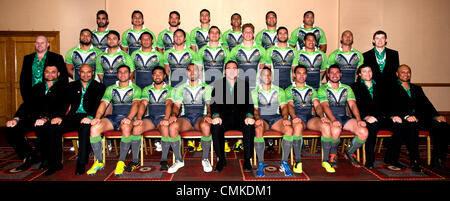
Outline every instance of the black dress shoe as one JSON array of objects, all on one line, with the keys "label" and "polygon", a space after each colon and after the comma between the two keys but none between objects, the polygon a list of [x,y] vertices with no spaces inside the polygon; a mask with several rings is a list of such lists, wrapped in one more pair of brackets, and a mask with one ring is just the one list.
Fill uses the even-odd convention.
[{"label": "black dress shoe", "polygon": [[369,169],[374,169],[374,164],[372,163],[367,163],[366,162],[365,167]]},{"label": "black dress shoe", "polygon": [[52,175],[58,171],[62,169],[62,165],[56,165],[52,166],[49,166],[48,169],[44,174],[44,176],[48,176]]},{"label": "black dress shoe", "polygon": [[244,160],[244,162],[243,166],[244,172],[248,172],[248,173],[252,172],[252,167],[250,163],[250,161],[251,160],[248,159]]},{"label": "black dress shoe", "polygon": [[410,165],[411,169],[415,172],[422,172],[422,170],[419,165],[420,162],[416,160],[413,160]]},{"label": "black dress shoe", "polygon": [[397,161],[398,162],[393,162],[389,164],[395,167],[404,170],[402,169],[406,169],[406,166],[405,166],[401,164]]},{"label": "black dress shoe", "polygon": [[38,169],[39,170],[47,170],[49,167],[48,161],[42,161]]},{"label": "black dress shoe", "polygon": [[36,163],[35,158],[36,157],[29,156],[27,158],[26,156],[24,163],[22,163],[19,167],[15,168],[15,171],[21,171],[28,170],[32,165]]},{"label": "black dress shoe", "polygon": [[221,160],[219,160],[216,165],[215,170],[214,168],[214,172],[218,173],[222,171],[224,167],[224,162]]},{"label": "black dress shoe", "polygon": [[77,166],[75,171],[75,175],[81,175],[85,173],[85,164],[81,164],[77,163]]},{"label": "black dress shoe", "polygon": [[442,160],[438,158],[432,158],[431,161],[431,167],[438,168],[442,168],[444,164]]}]

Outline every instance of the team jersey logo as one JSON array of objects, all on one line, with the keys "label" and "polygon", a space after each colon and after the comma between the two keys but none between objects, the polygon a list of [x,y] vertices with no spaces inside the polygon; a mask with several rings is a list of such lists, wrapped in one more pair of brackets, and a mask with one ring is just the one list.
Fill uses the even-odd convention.
[{"label": "team jersey logo", "polygon": [[136,34],[132,32],[128,32],[126,39],[128,44],[129,52],[130,54],[141,47],[141,43],[139,42],[139,38],[141,34],[142,33]]},{"label": "team jersey logo", "polygon": [[225,51],[222,49],[215,50],[205,49],[203,53],[203,61],[205,66],[223,66],[226,55],[225,56]]},{"label": "team jersey logo", "polygon": [[124,63],[124,57],[121,55],[119,55],[113,58],[108,58],[108,57],[103,55],[100,59],[100,63],[102,67],[106,72],[111,73],[115,73],[117,69],[117,67]]},{"label": "team jersey logo", "polygon": [[257,65],[259,62],[261,58],[261,54],[259,50],[257,49],[253,49],[255,50],[248,51],[241,49],[239,49],[236,55],[237,62],[240,64],[255,65]]},{"label": "team jersey logo", "polygon": [[206,32],[200,31],[202,30],[197,30],[195,34],[195,40],[197,44],[198,48],[199,49],[203,47],[205,45],[206,45],[209,40],[208,35],[208,33]]},{"label": "team jersey logo", "polygon": [[95,51],[87,53],[83,53],[78,51],[74,51],[72,55],[72,61],[75,67],[76,66],[80,66],[83,64],[87,64],[91,66],[95,66],[96,58],[97,58],[97,54]]},{"label": "team jersey logo", "polygon": [[259,106],[264,107],[269,107],[273,105],[277,105],[278,103],[278,91],[276,90],[274,90],[270,93],[266,94],[262,92],[258,92],[258,102]]},{"label": "team jersey logo", "polygon": [[230,48],[231,49],[238,45],[238,44],[242,43],[243,40],[242,33],[234,34],[235,33],[230,33],[228,34],[227,34],[226,38],[228,45]]},{"label": "team jersey logo", "polygon": [[134,63],[137,70],[149,70],[159,65],[160,59],[157,55],[152,55],[147,57],[138,53],[137,53],[134,58]]},{"label": "team jersey logo", "polygon": [[167,50],[173,47],[174,43],[173,36],[173,34],[168,33],[164,33],[163,38],[164,49]]},{"label": "team jersey logo", "polygon": [[294,102],[294,105],[297,107],[303,107],[312,106],[312,103],[313,93],[312,89],[309,89],[301,91],[295,88],[292,88],[291,91]]},{"label": "team jersey logo", "polygon": [[319,45],[319,40],[321,36],[320,31],[321,30],[315,29],[314,30],[308,31],[303,30],[299,30],[298,35],[297,33],[298,39],[299,50],[300,49],[301,49],[305,46],[303,42],[304,38],[304,36],[308,33],[313,33],[315,35],[316,41],[316,46],[318,49]]},{"label": "team jersey logo", "polygon": [[333,90],[327,89],[327,93],[328,103],[329,101],[330,106],[345,106],[346,104],[348,94],[348,90],[345,88],[336,93]]},{"label": "team jersey logo", "polygon": [[112,103],[115,104],[131,104],[133,100],[134,89],[132,88],[129,89],[125,91],[123,91],[116,89],[112,89]]},{"label": "team jersey logo", "polygon": [[276,31],[275,33],[263,32],[262,34],[261,43],[262,41],[262,46],[266,49],[267,49],[274,45],[278,40],[276,36],[277,35]]},{"label": "team jersey logo", "polygon": [[341,67],[339,68],[356,69],[358,64],[358,63],[360,59],[357,53],[352,53],[354,54],[346,55],[342,54],[338,54],[336,58],[336,63]]},{"label": "team jersey logo", "polygon": [[272,61],[274,66],[284,66],[288,65],[291,66],[294,59],[295,55],[293,50],[281,51],[275,49],[275,50],[272,51]]},{"label": "team jersey logo", "polygon": [[152,104],[164,104],[166,100],[168,94],[168,90],[166,89],[164,89],[159,92],[150,89],[148,90],[149,98],[149,102]]},{"label": "team jersey logo", "polygon": [[324,60],[322,55],[319,53],[315,55],[312,55],[300,54],[298,58],[299,60],[298,59],[299,64],[303,65],[309,68],[309,70],[314,71],[319,71],[322,65],[323,60]]},{"label": "team jersey logo", "polygon": [[198,87],[192,90],[188,87],[184,87],[182,90],[183,98],[183,103],[186,104],[203,104],[205,103],[204,98],[203,98],[206,91],[206,87],[204,86],[200,86],[202,87]]},{"label": "team jersey logo", "polygon": [[107,36],[106,38],[107,34],[100,35],[95,33],[92,36],[92,44],[96,45],[95,46],[103,51],[107,48],[106,42]]},{"label": "team jersey logo", "polygon": [[190,53],[189,52],[185,52],[181,54],[178,54],[171,52],[169,54],[168,52],[168,57],[167,59],[170,66],[171,64],[171,67],[175,67],[179,68],[181,67],[185,67],[191,63],[192,57]]}]

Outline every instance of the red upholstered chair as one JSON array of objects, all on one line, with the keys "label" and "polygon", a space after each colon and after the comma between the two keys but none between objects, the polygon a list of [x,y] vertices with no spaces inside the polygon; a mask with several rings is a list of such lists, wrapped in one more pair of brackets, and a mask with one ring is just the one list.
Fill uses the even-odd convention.
[{"label": "red upholstered chair", "polygon": [[[120,131],[113,130],[111,131],[107,131],[103,133],[103,141],[102,139],[103,146],[102,144],[103,152],[103,158],[105,161],[105,154],[107,150],[105,146],[105,143],[107,139],[112,139],[114,140],[114,144],[116,155],[119,155],[117,147],[116,139],[120,139],[122,136],[122,132]],[[140,163],[142,167],[143,165],[143,137],[141,134],[141,138],[140,155]],[[109,154],[109,151],[108,152]]]},{"label": "red upholstered chair", "polygon": [[72,140],[72,143],[75,150],[75,155],[78,155],[78,147],[77,143],[78,139],[78,132],[76,131],[71,131],[73,132],[69,132],[62,134],[62,140],[64,144],[64,140]]},{"label": "red upholstered chair", "polygon": [[[272,130],[268,130],[264,132],[263,137],[266,138],[276,138],[275,144],[276,143],[278,142],[278,154],[282,153],[281,152],[281,139],[282,139],[284,134],[280,132]],[[257,163],[257,161],[256,150],[254,150],[253,163],[255,166]],[[293,164],[293,148],[291,148],[291,155],[290,153],[291,161],[292,166]]]},{"label": "red upholstered chair", "polygon": [[[152,146],[152,139],[156,139],[161,138],[161,136],[160,132],[156,129],[148,131],[147,131],[142,134],[144,138],[144,139],[148,138],[150,155],[153,153]],[[147,154],[147,150],[145,140],[144,142],[144,149],[146,156]]]},{"label": "red upholstered chair", "polygon": [[316,131],[305,129],[302,133],[302,138],[312,138],[312,143],[310,152],[311,154],[316,152],[317,143],[320,139],[321,137],[321,133],[320,131]]},{"label": "red upholstered chair", "polygon": [[[184,155],[184,139],[201,139],[202,135],[200,131],[191,130],[189,131],[180,132],[179,134],[181,138],[181,145],[182,155]],[[213,140],[211,140],[210,157],[210,161],[212,167],[214,165],[213,156]]]},{"label": "red upholstered chair", "polygon": [[[382,146],[384,138],[389,137],[391,137],[393,134],[394,133],[388,130],[379,130],[377,134],[377,142],[376,144],[380,145],[378,147],[378,151],[376,152],[380,153]],[[379,138],[381,139],[378,140],[378,138]],[[379,141],[379,144],[378,142]]]}]

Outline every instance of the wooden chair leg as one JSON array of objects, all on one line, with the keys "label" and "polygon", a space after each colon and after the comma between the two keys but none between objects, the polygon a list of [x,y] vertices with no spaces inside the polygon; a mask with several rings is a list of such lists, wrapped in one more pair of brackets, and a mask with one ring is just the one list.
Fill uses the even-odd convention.
[{"label": "wooden chair leg", "polygon": [[381,138],[379,143],[378,152],[379,153],[380,153],[383,143],[383,138]]},{"label": "wooden chair leg", "polygon": [[360,162],[361,162],[360,157],[360,151],[361,150],[357,149],[357,161]]},{"label": "wooden chair leg", "polygon": [[102,149],[103,161],[104,165],[106,160],[105,157],[106,157],[105,153],[105,149],[107,150],[109,150],[105,148],[106,145],[106,140],[104,136],[102,139],[102,147],[103,151]]},{"label": "wooden chair leg", "polygon": [[254,147],[254,152],[253,161],[253,165],[255,165],[256,167],[257,163],[256,152],[256,150]]},{"label": "wooden chair leg", "polygon": [[62,138],[62,152],[61,157],[62,155],[61,159],[61,163],[63,164],[64,158],[64,138]]},{"label": "wooden chair leg", "polygon": [[140,162],[141,164],[139,165],[143,166],[144,162],[143,159],[144,151],[143,153],[144,145],[143,147],[144,143],[144,139],[142,135],[141,136],[140,151]]},{"label": "wooden chair leg", "polygon": [[150,155],[152,155],[153,151],[153,147],[152,142],[150,137],[149,142],[149,147]]},{"label": "wooden chair leg", "polygon": [[119,157],[119,152],[118,151],[116,139],[113,139],[115,152],[117,157],[118,155]]},{"label": "wooden chair leg", "polygon": [[214,165],[214,161],[213,154],[214,151],[213,146],[213,142],[211,139],[211,147],[210,151],[211,161],[210,162],[212,167]]},{"label": "wooden chair leg", "polygon": [[346,143],[346,139],[343,139],[341,149],[341,153],[343,153],[345,149]]},{"label": "wooden chair leg", "polygon": [[75,155],[78,155],[78,150],[79,152],[78,146],[77,142],[78,144],[78,140],[72,140],[72,143],[75,150]]},{"label": "wooden chair leg", "polygon": [[143,142],[143,146],[144,154],[147,155],[148,155],[147,147],[147,143],[144,137]]},{"label": "wooden chair leg", "polygon": [[366,155],[365,146],[365,142],[362,147],[363,157],[363,165],[367,164],[366,163]]},{"label": "wooden chair leg", "polygon": [[291,164],[293,167],[294,163],[294,158],[293,147],[291,147],[290,156]]},{"label": "wooden chair leg", "polygon": [[281,142],[281,138],[275,141],[278,141],[278,154],[281,154],[281,149],[282,143]]},{"label": "wooden chair leg", "polygon": [[430,140],[430,136],[427,136],[427,164],[430,165],[431,163],[431,155]]}]

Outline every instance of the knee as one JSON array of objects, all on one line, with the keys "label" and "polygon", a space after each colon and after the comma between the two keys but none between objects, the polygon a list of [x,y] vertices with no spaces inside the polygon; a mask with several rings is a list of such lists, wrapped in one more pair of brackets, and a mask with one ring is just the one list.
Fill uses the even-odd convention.
[{"label": "knee", "polygon": [[292,136],[293,132],[293,128],[290,126],[285,126],[283,130],[284,130],[284,134],[290,136]]},{"label": "knee", "polygon": [[203,131],[204,130],[208,129],[209,131],[210,127],[210,124],[206,122],[202,122],[200,123],[200,127]]},{"label": "knee", "polygon": [[293,124],[293,128],[297,130],[304,130],[305,129],[302,123],[295,123],[297,124]]},{"label": "knee", "polygon": [[324,132],[330,132],[331,127],[330,124],[326,123],[322,123],[320,127],[321,131]]}]

